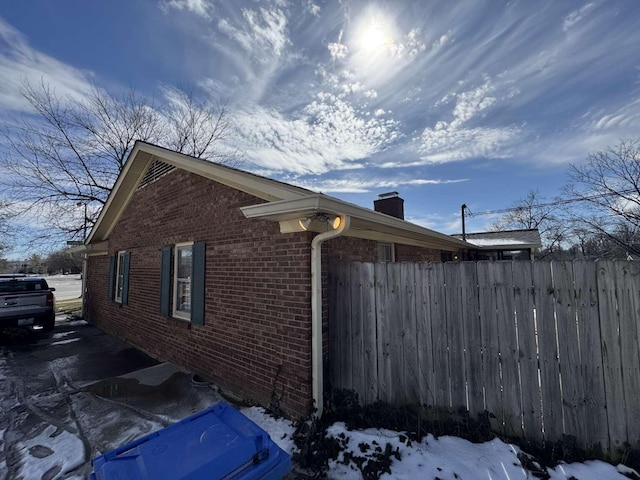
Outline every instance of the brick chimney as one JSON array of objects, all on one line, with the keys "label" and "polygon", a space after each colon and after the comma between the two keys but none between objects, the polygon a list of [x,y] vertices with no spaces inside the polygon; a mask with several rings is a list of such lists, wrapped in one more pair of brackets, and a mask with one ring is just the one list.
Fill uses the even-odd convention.
[{"label": "brick chimney", "polygon": [[392,216],[404,220],[404,200],[398,196],[398,192],[394,191],[391,192],[380,194],[378,200],[374,200],[374,211]]}]

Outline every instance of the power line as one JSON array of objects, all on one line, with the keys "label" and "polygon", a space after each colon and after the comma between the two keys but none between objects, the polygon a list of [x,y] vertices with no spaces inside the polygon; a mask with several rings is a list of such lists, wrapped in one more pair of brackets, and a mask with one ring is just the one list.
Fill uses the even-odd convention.
[{"label": "power line", "polygon": [[611,196],[625,195],[626,194],[637,192],[635,189],[629,189],[618,192],[612,192],[583,197],[558,200],[551,202],[517,207],[513,207],[502,209],[478,212],[473,212],[467,207],[465,207],[466,215],[468,217],[483,215],[507,213],[524,210],[530,208],[535,208],[561,205],[594,200],[600,198]]}]

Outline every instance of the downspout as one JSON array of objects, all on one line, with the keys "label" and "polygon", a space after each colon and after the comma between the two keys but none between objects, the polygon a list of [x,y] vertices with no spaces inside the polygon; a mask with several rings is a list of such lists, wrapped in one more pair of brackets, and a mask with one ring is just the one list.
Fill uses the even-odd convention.
[{"label": "downspout", "polygon": [[322,242],[340,236],[350,228],[350,217],[345,215],[340,215],[340,226],[336,229],[316,235],[311,242],[311,296],[312,318],[312,394],[316,409],[315,415],[319,419],[323,413],[323,385],[324,387],[323,368],[322,301],[322,269],[321,264],[322,260],[321,251]]}]

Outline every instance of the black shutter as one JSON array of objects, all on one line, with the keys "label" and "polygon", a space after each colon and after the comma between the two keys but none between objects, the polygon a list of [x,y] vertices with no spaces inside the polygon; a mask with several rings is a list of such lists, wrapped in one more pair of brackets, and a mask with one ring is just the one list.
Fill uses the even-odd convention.
[{"label": "black shutter", "polygon": [[116,256],[112,254],[109,258],[109,264],[108,287],[108,298],[111,300],[115,299],[114,298],[115,272],[116,260]]},{"label": "black shutter", "polygon": [[129,275],[130,265],[130,252],[125,252],[123,262],[123,288],[121,301],[123,306],[128,304]]},{"label": "black shutter", "polygon": [[168,246],[162,249],[161,266],[160,302],[160,314],[164,316],[170,316],[171,285],[171,269],[172,247]]},{"label": "black shutter", "polygon": [[193,324],[204,325],[205,292],[205,243],[195,243],[192,248],[192,274],[191,297],[191,321]]}]

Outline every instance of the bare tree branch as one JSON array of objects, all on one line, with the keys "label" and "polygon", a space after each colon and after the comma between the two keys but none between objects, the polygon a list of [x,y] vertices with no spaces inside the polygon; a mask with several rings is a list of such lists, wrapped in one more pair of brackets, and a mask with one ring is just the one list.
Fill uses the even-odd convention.
[{"label": "bare tree branch", "polygon": [[32,107],[32,114],[16,119],[12,126],[2,131],[7,149],[0,159],[0,166],[6,173],[1,182],[7,195],[21,215],[37,217],[50,228],[49,235],[63,234],[65,238],[82,238],[85,228],[91,228],[107,198],[136,140],[159,144],[183,153],[221,163],[237,162],[241,155],[226,144],[230,140],[231,122],[226,103],[214,103],[197,98],[192,91],[171,90],[173,100],[167,105],[161,107],[132,90],[118,96],[94,86],[88,96],[82,99],[58,97],[53,89],[43,81],[36,87],[25,81],[22,88],[22,94]]}]

